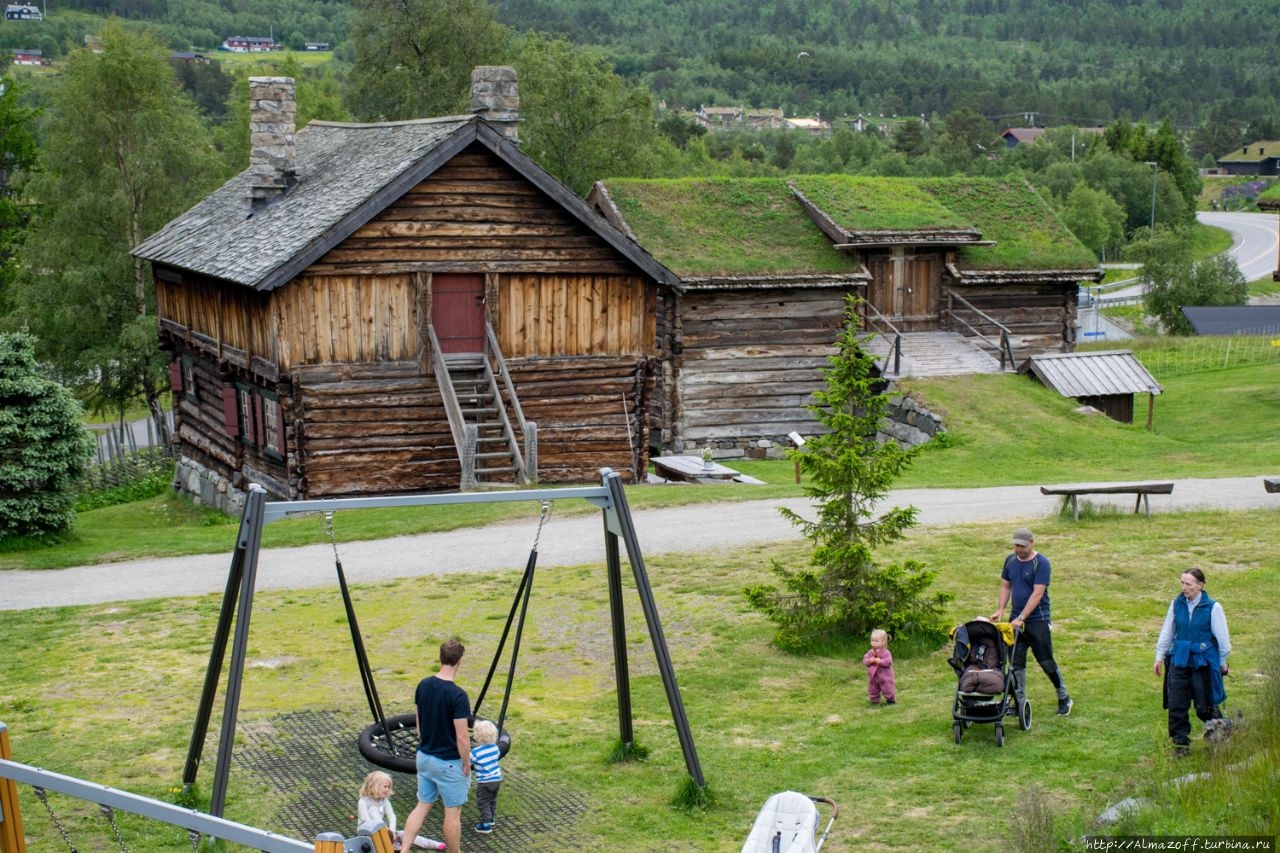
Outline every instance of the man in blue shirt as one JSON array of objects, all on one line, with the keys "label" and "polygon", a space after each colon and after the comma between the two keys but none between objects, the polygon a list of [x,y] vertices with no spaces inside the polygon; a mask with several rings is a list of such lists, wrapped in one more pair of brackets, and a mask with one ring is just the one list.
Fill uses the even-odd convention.
[{"label": "man in blue shirt", "polygon": [[1027,652],[1029,648],[1055,689],[1058,701],[1057,715],[1067,716],[1071,711],[1073,704],[1053,655],[1048,589],[1051,570],[1049,560],[1033,548],[1034,538],[1029,528],[1021,527],[1014,531],[1012,538],[1013,551],[1004,562],[997,610],[991,617],[993,621],[1002,621],[1006,603],[1012,599],[1012,615],[1010,621],[1018,632],[1012,663],[1016,695],[1020,703],[1025,699],[1025,673]]},{"label": "man in blue shirt", "polygon": [[417,803],[406,819],[403,831],[403,838],[414,839],[437,797],[444,803],[443,834],[449,853],[459,853],[461,833],[461,809],[468,799],[470,783],[470,741],[468,730],[470,711],[469,699],[465,691],[454,682],[465,648],[457,639],[450,639],[441,644],[439,655],[440,667],[435,675],[422,679],[416,690],[417,726],[420,742],[415,756],[418,782]]},{"label": "man in blue shirt", "polygon": [[1164,686],[1164,706],[1168,711],[1168,732],[1178,754],[1185,755],[1189,749],[1190,725],[1189,706],[1194,702],[1197,717],[1203,722],[1222,718],[1218,705],[1226,698],[1222,677],[1228,673],[1227,660],[1231,646],[1225,615],[1221,605],[1204,592],[1205,577],[1201,569],[1192,568],[1181,574],[1181,594],[1170,603],[1156,646],[1154,672],[1161,676],[1162,664],[1167,665]]}]

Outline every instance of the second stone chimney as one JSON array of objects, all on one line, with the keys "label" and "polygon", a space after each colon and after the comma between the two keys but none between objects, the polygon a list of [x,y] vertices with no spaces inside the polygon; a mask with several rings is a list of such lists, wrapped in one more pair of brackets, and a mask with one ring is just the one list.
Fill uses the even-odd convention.
[{"label": "second stone chimney", "polygon": [[295,132],[296,100],[294,79],[286,77],[251,77],[249,81],[250,91],[250,199],[257,204],[264,204],[281,197],[295,181],[296,165]]},{"label": "second stone chimney", "polygon": [[514,143],[518,143],[519,101],[517,74],[514,68],[507,66],[477,66],[472,70],[470,104],[471,111],[495,126],[502,135]]}]

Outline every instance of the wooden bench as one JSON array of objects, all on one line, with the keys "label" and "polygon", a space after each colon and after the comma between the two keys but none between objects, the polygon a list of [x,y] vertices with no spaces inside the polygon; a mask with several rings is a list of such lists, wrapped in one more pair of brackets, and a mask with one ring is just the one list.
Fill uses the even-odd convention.
[{"label": "wooden bench", "polygon": [[739,475],[738,471],[713,461],[709,465],[699,456],[664,456],[650,458],[657,473],[665,479],[688,482],[696,482],[702,480],[730,480]]},{"label": "wooden bench", "polygon": [[1280,493],[1280,477],[1270,477],[1263,480],[1265,490],[1269,493]]},{"label": "wooden bench", "polygon": [[1041,493],[1047,495],[1061,495],[1070,497],[1074,520],[1078,521],[1078,497],[1082,495],[1097,494],[1136,494],[1134,513],[1145,506],[1147,518],[1150,516],[1149,499],[1150,494],[1171,494],[1174,487],[1173,482],[1145,482],[1143,483],[1103,483],[1044,486],[1040,487]]}]

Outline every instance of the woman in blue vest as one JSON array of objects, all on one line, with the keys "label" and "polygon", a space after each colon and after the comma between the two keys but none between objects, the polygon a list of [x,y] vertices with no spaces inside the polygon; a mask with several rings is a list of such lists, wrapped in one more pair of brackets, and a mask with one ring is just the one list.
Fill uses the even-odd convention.
[{"label": "woman in blue vest", "polygon": [[1226,618],[1221,605],[1204,592],[1205,576],[1199,568],[1191,568],[1181,575],[1181,594],[1171,602],[1156,645],[1154,671],[1158,677],[1165,665],[1164,706],[1168,711],[1168,733],[1179,755],[1189,752],[1191,729],[1189,707],[1193,702],[1199,719],[1203,722],[1222,717],[1218,707],[1226,698],[1222,677],[1228,673],[1227,659],[1231,648]]}]

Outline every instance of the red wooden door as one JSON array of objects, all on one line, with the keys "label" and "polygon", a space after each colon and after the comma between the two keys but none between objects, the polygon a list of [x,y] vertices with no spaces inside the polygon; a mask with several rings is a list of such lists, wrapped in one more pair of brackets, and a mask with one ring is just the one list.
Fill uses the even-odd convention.
[{"label": "red wooden door", "polygon": [[482,275],[450,274],[434,274],[432,280],[432,315],[433,325],[443,353],[478,353],[484,350],[484,280]]}]

